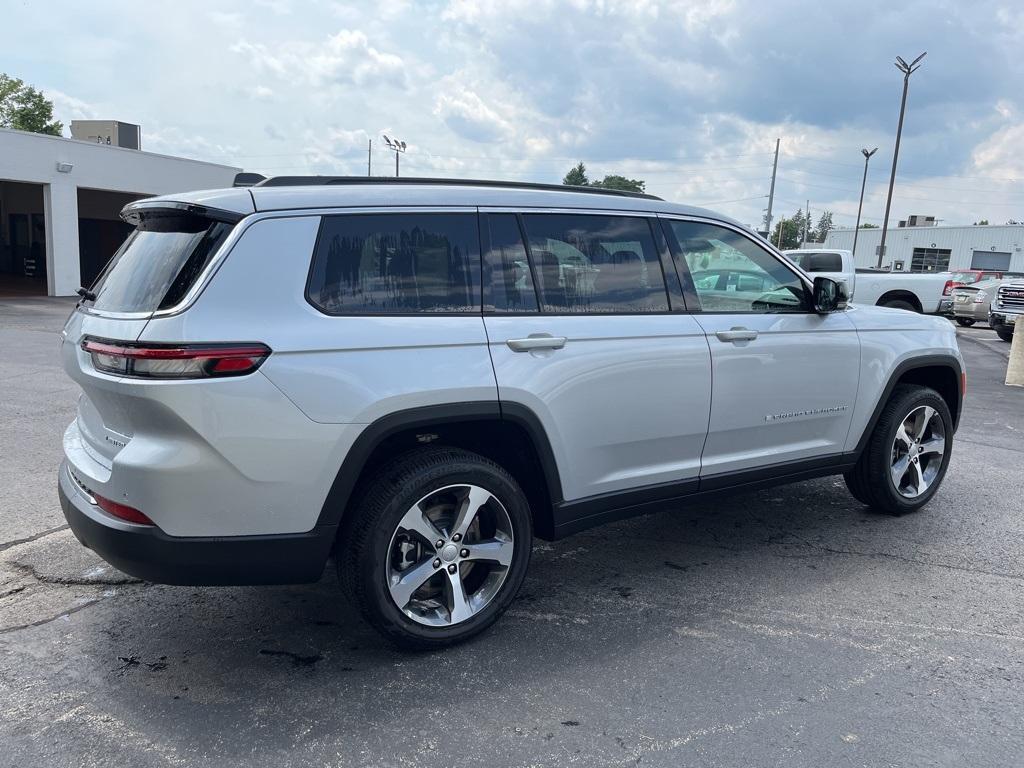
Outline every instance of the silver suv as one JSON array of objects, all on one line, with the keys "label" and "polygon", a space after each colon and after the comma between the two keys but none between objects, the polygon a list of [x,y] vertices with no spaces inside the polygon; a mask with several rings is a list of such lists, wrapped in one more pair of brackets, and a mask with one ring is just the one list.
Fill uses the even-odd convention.
[{"label": "silver suv", "polygon": [[946,472],[966,381],[954,331],[946,320],[886,308],[846,306],[840,285],[826,277],[811,278],[755,234],[723,216],[644,195],[526,184],[312,177],[272,179],[255,186],[161,197],[131,204],[122,213],[135,230],[73,312],[63,332],[63,365],[83,390],[77,417],[66,431],[58,489],[65,514],[78,539],[119,569],[149,581],[193,585],[313,582],[334,554],[344,588],[375,628],[405,647],[433,647],[465,639],[487,627],[508,607],[525,577],[533,538],[555,539],[601,523],[716,494],[841,473],[859,501],[894,514],[916,510],[933,497]]}]

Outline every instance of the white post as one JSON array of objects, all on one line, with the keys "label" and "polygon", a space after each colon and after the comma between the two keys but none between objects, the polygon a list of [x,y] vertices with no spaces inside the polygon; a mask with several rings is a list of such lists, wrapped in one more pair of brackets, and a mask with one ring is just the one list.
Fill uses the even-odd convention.
[{"label": "white post", "polygon": [[1024,317],[1018,316],[1017,321],[1014,326],[1014,333],[1011,346],[1005,382],[1006,385],[1024,387],[1024,337]]},{"label": "white post", "polygon": [[52,296],[72,296],[81,284],[77,186],[69,179],[60,179],[44,186],[44,210],[46,233],[46,257],[48,294]]}]

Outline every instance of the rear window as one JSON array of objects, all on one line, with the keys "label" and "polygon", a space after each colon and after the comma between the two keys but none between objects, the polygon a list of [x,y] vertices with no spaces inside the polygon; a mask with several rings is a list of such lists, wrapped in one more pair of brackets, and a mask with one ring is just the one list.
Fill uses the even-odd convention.
[{"label": "rear window", "polygon": [[809,252],[805,254],[801,254],[799,264],[804,271],[809,273],[822,272],[841,272],[843,269],[841,254],[833,252]]},{"label": "rear window", "polygon": [[231,224],[192,217],[179,221],[181,231],[168,231],[166,225],[158,231],[141,228],[134,231],[115,254],[91,289],[96,298],[92,304],[93,309],[117,312],[149,312],[172,307],[182,300],[231,230]]},{"label": "rear window", "polygon": [[324,217],[310,275],[307,294],[310,302],[326,313],[334,315],[359,314],[452,313],[479,312],[481,304],[479,234],[476,215],[468,213],[402,213],[398,214],[350,214]]}]

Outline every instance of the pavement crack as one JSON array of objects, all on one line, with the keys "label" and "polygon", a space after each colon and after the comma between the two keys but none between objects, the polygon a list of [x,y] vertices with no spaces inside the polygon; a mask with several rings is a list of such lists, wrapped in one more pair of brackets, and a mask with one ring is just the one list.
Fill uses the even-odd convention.
[{"label": "pavement crack", "polygon": [[33,542],[45,537],[68,529],[69,525],[66,524],[45,530],[27,537],[0,544],[0,552],[24,544]]},{"label": "pavement crack", "polygon": [[127,576],[118,571],[114,571],[110,578],[102,578],[82,576],[51,576],[40,574],[34,566],[30,564],[14,561],[10,565],[20,570],[33,579],[40,583],[45,584],[69,586],[121,586],[144,583],[141,579]]},{"label": "pavement crack", "polygon": [[103,598],[94,598],[86,601],[74,607],[47,618],[23,624],[0,629],[0,635],[4,635],[18,631],[42,626],[90,607],[100,602]]}]

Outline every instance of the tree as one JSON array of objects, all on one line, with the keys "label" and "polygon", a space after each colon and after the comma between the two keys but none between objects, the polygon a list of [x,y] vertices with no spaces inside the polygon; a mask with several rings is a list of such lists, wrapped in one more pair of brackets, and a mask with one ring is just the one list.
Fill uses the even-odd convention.
[{"label": "tree", "polygon": [[630,179],[620,175],[606,175],[602,181],[594,182],[590,186],[633,192],[644,193],[645,182],[641,180]]},{"label": "tree", "polygon": [[813,239],[817,242],[824,243],[828,233],[833,227],[832,219],[833,215],[831,211],[825,210],[820,216],[818,222],[813,231]]},{"label": "tree", "polygon": [[53,120],[53,103],[38,90],[26,84],[21,80],[0,72],[0,127],[58,136],[62,135],[63,123]]},{"label": "tree", "polygon": [[580,162],[570,170],[565,176],[562,183],[566,185],[577,186],[589,186],[590,182],[586,174],[586,169],[583,162]]},{"label": "tree", "polygon": [[791,218],[781,217],[777,222],[769,241],[782,250],[787,250],[799,248],[801,242],[803,230],[803,215],[802,211]]},{"label": "tree", "polygon": [[1005,223],[1008,225],[1021,225],[1022,223],[1023,222],[1011,218]]},{"label": "tree", "polygon": [[562,183],[566,185],[579,186],[588,186],[642,193],[645,189],[645,184],[643,180],[630,179],[621,175],[606,175],[602,180],[591,182],[587,175],[584,162],[580,162],[565,175]]},{"label": "tree", "polygon": [[976,226],[985,226],[989,225],[989,221],[986,219],[982,219],[979,221],[974,222],[975,227]]},{"label": "tree", "polygon": [[879,226],[874,224],[868,223],[864,223],[860,225],[861,230],[862,229],[874,229],[879,228]]}]

